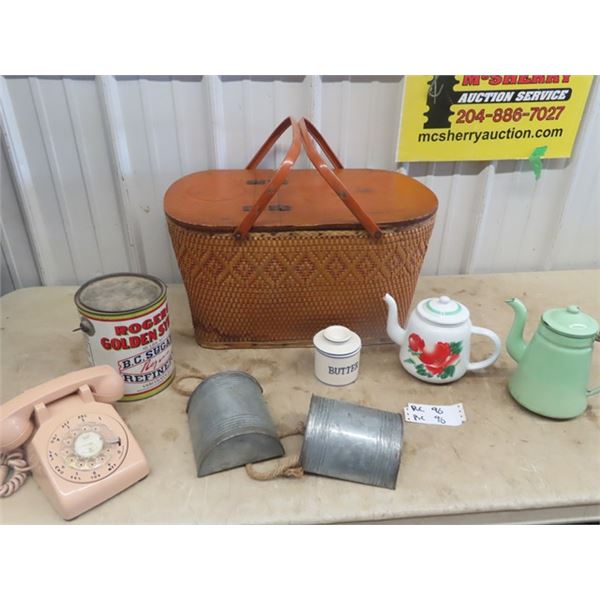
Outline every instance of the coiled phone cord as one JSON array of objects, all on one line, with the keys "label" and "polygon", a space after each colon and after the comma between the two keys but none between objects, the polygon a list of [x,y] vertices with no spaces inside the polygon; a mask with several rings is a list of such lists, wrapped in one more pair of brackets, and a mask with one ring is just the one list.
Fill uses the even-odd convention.
[{"label": "coiled phone cord", "polygon": [[[24,457],[22,447],[8,454],[0,453],[0,497],[8,497],[15,493],[25,482],[31,468]],[[5,481],[8,475],[9,470],[12,470],[12,475]]]}]

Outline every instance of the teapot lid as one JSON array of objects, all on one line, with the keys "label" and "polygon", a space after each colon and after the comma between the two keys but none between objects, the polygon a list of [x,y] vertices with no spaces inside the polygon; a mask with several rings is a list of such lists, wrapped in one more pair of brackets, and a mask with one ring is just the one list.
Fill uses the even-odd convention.
[{"label": "teapot lid", "polygon": [[448,325],[454,325],[462,323],[469,319],[470,313],[466,306],[446,296],[441,296],[437,298],[428,298],[420,302],[416,308],[421,317],[437,324]]},{"label": "teapot lid", "polygon": [[582,338],[593,337],[598,333],[600,326],[592,317],[581,311],[579,307],[575,305],[571,305],[566,308],[558,308],[546,310],[543,314],[542,321],[551,329],[560,334],[571,337]]}]

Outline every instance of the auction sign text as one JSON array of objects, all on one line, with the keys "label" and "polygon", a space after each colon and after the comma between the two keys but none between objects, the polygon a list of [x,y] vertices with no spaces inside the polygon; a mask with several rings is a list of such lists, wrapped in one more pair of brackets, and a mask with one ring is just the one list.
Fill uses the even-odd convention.
[{"label": "auction sign text", "polygon": [[428,75],[430,76],[406,76],[397,161],[437,161],[527,159],[538,147],[545,146],[544,158],[570,157],[593,77],[576,75]]}]

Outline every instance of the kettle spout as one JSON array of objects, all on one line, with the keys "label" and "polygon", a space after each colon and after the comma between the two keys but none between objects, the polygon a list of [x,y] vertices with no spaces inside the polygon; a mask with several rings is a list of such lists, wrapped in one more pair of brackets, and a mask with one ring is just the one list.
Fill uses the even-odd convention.
[{"label": "kettle spout", "polygon": [[515,314],[513,323],[508,335],[507,342],[507,350],[510,356],[518,363],[521,359],[525,352],[527,345],[523,338],[523,333],[525,324],[527,317],[527,310],[524,304],[518,298],[513,298],[505,301],[513,310]]},{"label": "kettle spout", "polygon": [[386,303],[388,307],[387,326],[386,332],[392,341],[401,346],[403,343],[405,338],[406,332],[399,324],[398,317],[398,310],[397,303],[390,294],[386,294],[383,299]]}]

